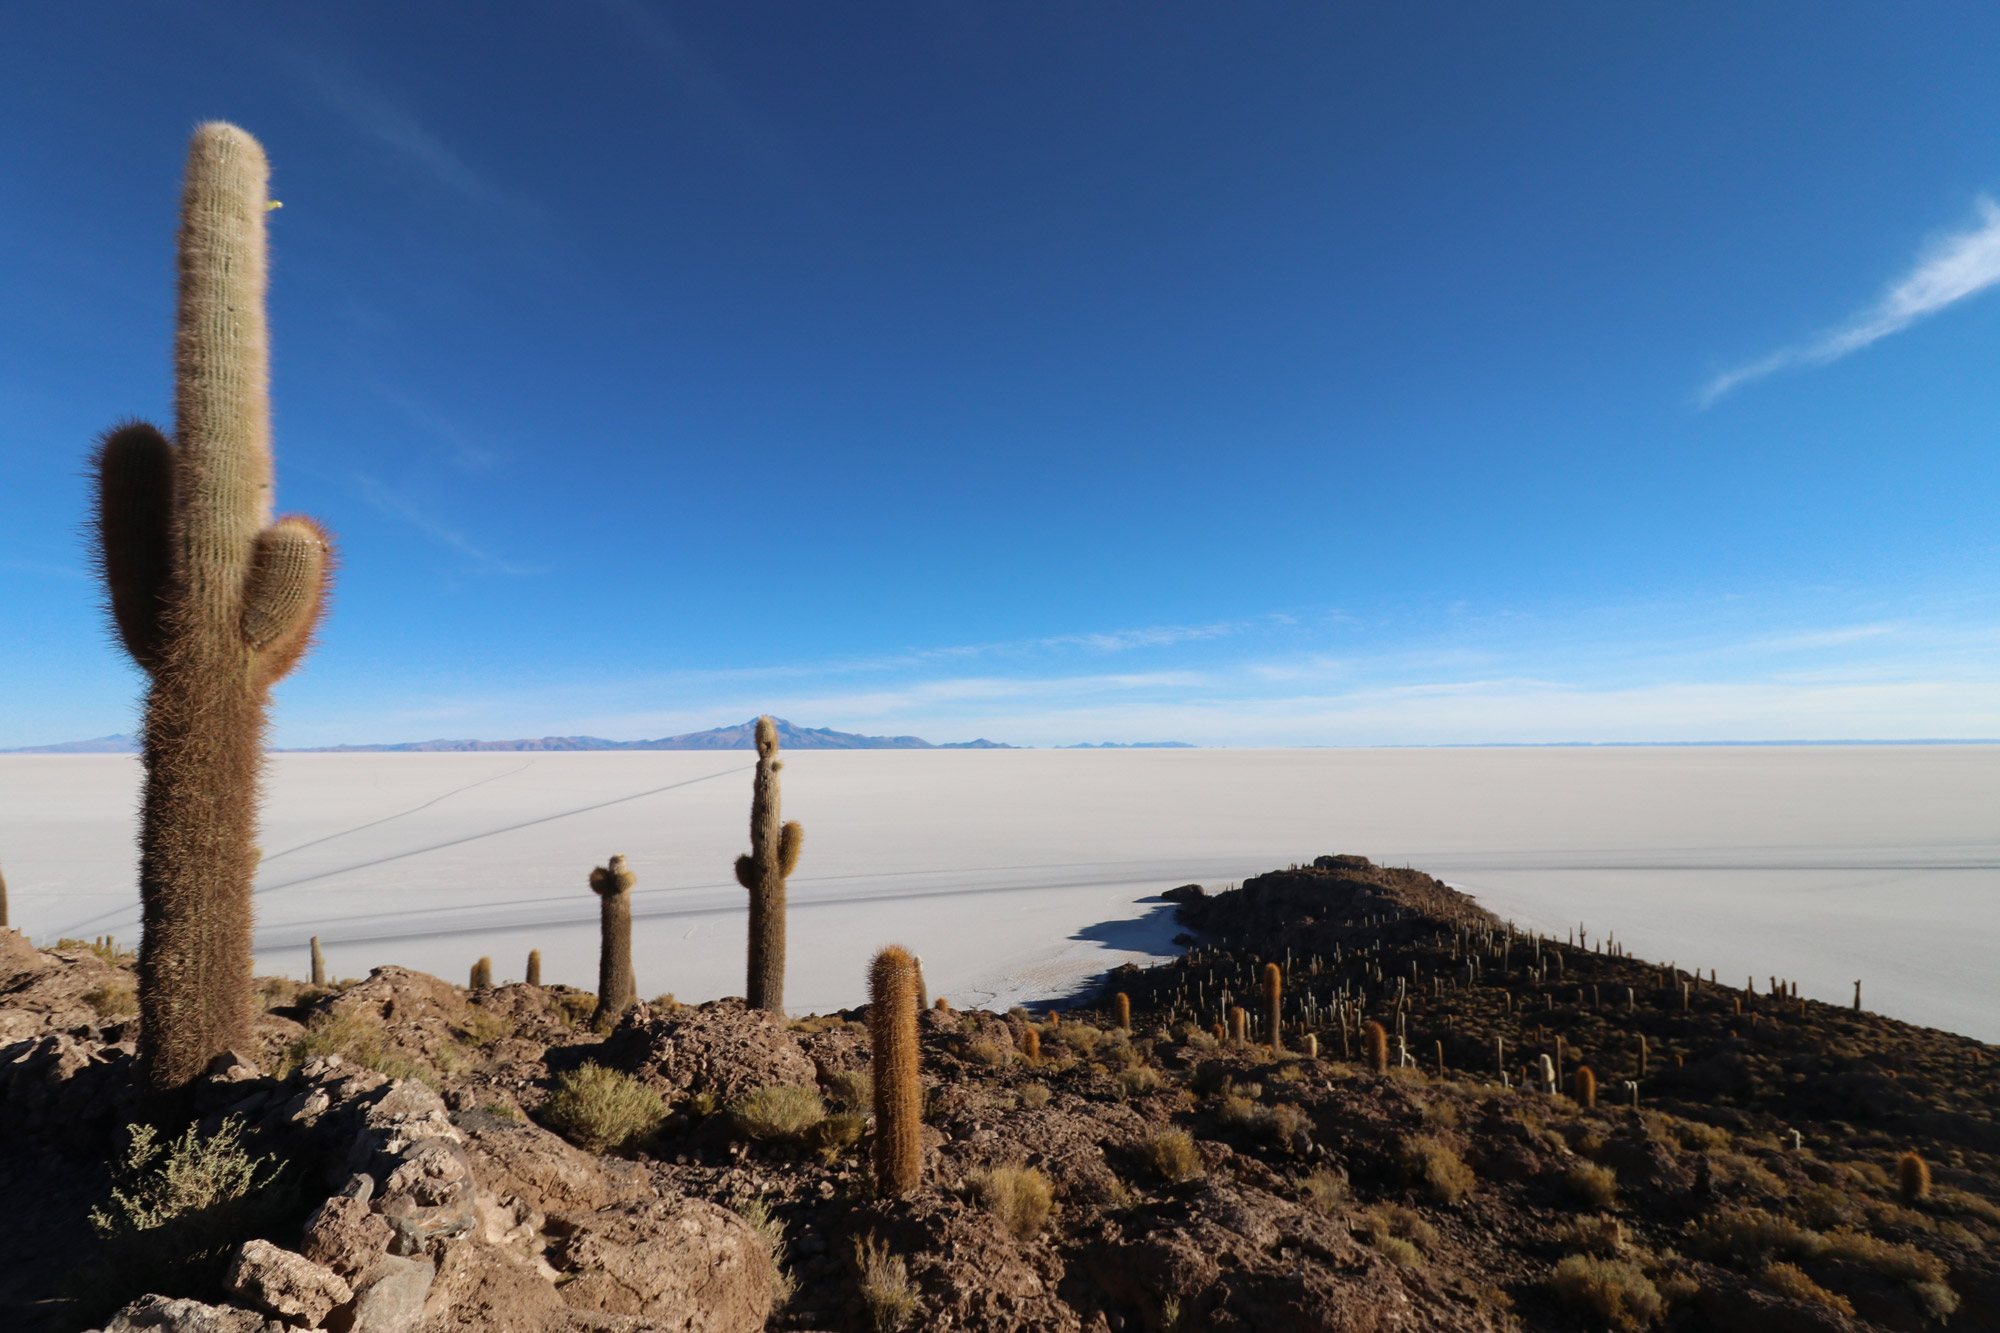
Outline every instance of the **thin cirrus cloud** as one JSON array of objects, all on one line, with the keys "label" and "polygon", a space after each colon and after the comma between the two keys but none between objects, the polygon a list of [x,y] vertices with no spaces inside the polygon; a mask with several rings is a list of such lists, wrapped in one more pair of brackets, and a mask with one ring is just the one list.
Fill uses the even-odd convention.
[{"label": "thin cirrus cloud", "polygon": [[1926,317],[2000,283],[2000,205],[1983,196],[1976,201],[1978,221],[1968,229],[1941,238],[1908,274],[1892,285],[1877,302],[1841,324],[1817,336],[1715,377],[1700,393],[1700,404],[1705,408],[1742,385],[1785,369],[1828,364],[1904,329]]}]

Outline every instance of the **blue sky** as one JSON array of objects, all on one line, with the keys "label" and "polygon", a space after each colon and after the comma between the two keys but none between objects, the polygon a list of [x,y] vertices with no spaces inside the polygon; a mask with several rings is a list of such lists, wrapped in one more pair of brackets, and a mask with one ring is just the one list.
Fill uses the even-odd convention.
[{"label": "blue sky", "polygon": [[105,640],[79,536],[90,438],[123,415],[168,415],[173,217],[184,136],[201,118],[231,118],[262,138],[274,164],[272,323],[280,502],[335,529],[345,565],[323,646],[278,694],[281,745],[581,733],[635,739],[780,713],[806,725],[1039,744],[1168,738],[1223,745],[2000,736],[2000,11],[1991,6],[926,4],[202,5],[7,6],[0,35],[0,747],[128,730],[140,681]]}]

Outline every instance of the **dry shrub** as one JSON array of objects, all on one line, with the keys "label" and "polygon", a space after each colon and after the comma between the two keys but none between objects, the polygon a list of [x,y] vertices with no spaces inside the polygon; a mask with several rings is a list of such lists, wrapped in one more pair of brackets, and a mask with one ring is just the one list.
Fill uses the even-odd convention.
[{"label": "dry shrub", "polygon": [[1788,1219],[1751,1207],[1725,1207],[1689,1227],[1690,1247],[1700,1256],[1723,1262],[1753,1264],[1766,1259],[1812,1259],[1824,1252],[1825,1238]]},{"label": "dry shrub", "polygon": [[825,1118],[827,1110],[816,1088],[796,1085],[766,1085],[751,1092],[731,1108],[733,1121],[744,1134],[757,1140],[789,1140],[797,1138]]},{"label": "dry shrub", "polygon": [[860,1142],[866,1127],[866,1117],[859,1113],[843,1112],[825,1116],[802,1135],[802,1141],[816,1152],[825,1164],[831,1166]]},{"label": "dry shrub", "polygon": [[1248,1129],[1260,1111],[1257,1104],[1248,1098],[1232,1094],[1225,1094],[1215,1113],[1218,1123],[1224,1127]]},{"label": "dry shrub", "polygon": [[1045,1029],[1042,1036],[1045,1042],[1052,1038],[1057,1038],[1068,1048],[1085,1059],[1094,1058],[1106,1040],[1106,1035],[1100,1030],[1085,1025],[1079,1021],[1054,1028]]},{"label": "dry shrub", "polygon": [[1158,1071],[1142,1065],[1123,1070],[1117,1075],[1116,1080],[1121,1097],[1128,1098],[1157,1090],[1163,1082]]},{"label": "dry shrub", "polygon": [[1303,1201],[1321,1214],[1331,1215],[1348,1197],[1348,1181],[1344,1174],[1327,1167],[1319,1167],[1305,1177],[1299,1184],[1304,1196]]},{"label": "dry shrub", "polygon": [[1944,1260],[1909,1245],[1892,1243],[1858,1231],[1840,1230],[1821,1238],[1820,1254],[1827,1259],[1855,1264],[1885,1277],[1912,1283],[1943,1283],[1948,1270]]},{"label": "dry shrub", "polygon": [[[320,1056],[335,1055],[393,1078],[418,1081],[436,1090],[439,1077],[413,1059],[389,1047],[388,1035],[380,1020],[365,1010],[349,1009],[318,1013],[309,1021],[307,1032],[292,1042],[282,1057],[276,1076],[282,1079],[307,1062]],[[448,1045],[439,1051],[441,1065],[451,1063],[451,1049]]]},{"label": "dry shrub", "polygon": [[129,979],[120,978],[103,983],[83,994],[82,999],[102,1018],[109,1019],[125,1017],[137,1013],[136,987]]},{"label": "dry shrub", "polygon": [[983,1038],[975,1038],[965,1043],[962,1049],[962,1057],[973,1063],[989,1068],[1000,1068],[1012,1063],[1015,1057],[1014,1051]]},{"label": "dry shrub", "polygon": [[587,1024],[595,1014],[598,1003],[594,994],[566,988],[557,989],[549,988],[545,992],[549,1010],[562,1021],[571,1026],[579,1026]]},{"label": "dry shrub", "polygon": [[917,1292],[909,1279],[904,1259],[889,1252],[887,1244],[871,1232],[867,1237],[854,1240],[853,1251],[859,1289],[872,1327],[878,1333],[895,1333],[906,1326],[917,1307]]},{"label": "dry shrub", "polygon": [[1052,1194],[1049,1180],[1040,1172],[1031,1168],[996,1167],[972,1172],[966,1180],[973,1198],[994,1215],[1017,1240],[1027,1241],[1039,1232],[1048,1219],[1052,1206]]},{"label": "dry shrub", "polygon": [[1365,1211],[1358,1220],[1360,1227],[1370,1244],[1382,1250],[1385,1237],[1405,1241],[1420,1250],[1427,1250],[1436,1244],[1438,1238],[1435,1229],[1414,1210],[1398,1204],[1378,1204]]},{"label": "dry shrub", "polygon": [[1618,1219],[1607,1216],[1575,1219],[1557,1228],[1557,1241],[1567,1247],[1601,1257],[1615,1256],[1626,1248],[1622,1224]]},{"label": "dry shrub", "polygon": [[1311,1128],[1311,1119],[1302,1109],[1292,1103],[1280,1103],[1267,1108],[1260,1108],[1252,1120],[1251,1127],[1254,1132],[1279,1144],[1289,1145],[1300,1135]]},{"label": "dry shrub", "polygon": [[1046,1085],[1034,1082],[1021,1084],[1017,1091],[1017,1095],[1022,1106],[1031,1109],[1038,1109],[1047,1105],[1052,1094]]},{"label": "dry shrub", "polygon": [[1928,1319],[1944,1324],[1958,1308],[1959,1300],[1957,1294],[1941,1281],[1933,1282],[1907,1283],[1908,1289]]},{"label": "dry shrub", "polygon": [[474,1047],[483,1047],[503,1038],[514,1035],[518,1026],[515,1021],[504,1016],[472,1007],[453,1027],[461,1040]]},{"label": "dry shrub", "polygon": [[1202,1160],[1191,1136],[1180,1130],[1166,1130],[1139,1141],[1138,1150],[1141,1160],[1168,1184],[1177,1184],[1200,1177],[1204,1170]]},{"label": "dry shrub", "polygon": [[1622,1261],[1574,1255],[1559,1262],[1551,1279],[1551,1286],[1559,1300],[1572,1309],[1601,1320],[1616,1330],[1636,1330],[1654,1322],[1664,1310],[1664,1301],[1655,1285],[1636,1265]]},{"label": "dry shrub", "polygon": [[799,1283],[787,1265],[788,1251],[784,1225],[773,1213],[765,1197],[755,1196],[735,1207],[734,1211],[747,1222],[763,1244],[771,1260],[775,1276],[772,1291],[774,1312],[782,1310],[796,1297]]},{"label": "dry shrub", "polygon": [[667,1114],[664,1103],[656,1092],[621,1072],[588,1063],[559,1077],[556,1088],[540,1109],[540,1118],[548,1126],[589,1151],[597,1152],[634,1147],[655,1132]]},{"label": "dry shrub", "polygon": [[1417,1269],[1423,1267],[1423,1259],[1420,1250],[1406,1239],[1387,1235],[1369,1235],[1368,1243],[1382,1253],[1400,1268]]},{"label": "dry shrub", "polygon": [[826,1078],[826,1092],[833,1104],[848,1112],[866,1113],[873,1105],[873,1078],[869,1070],[837,1071]]},{"label": "dry shrub", "polygon": [[1829,1291],[1815,1282],[1802,1270],[1790,1263],[1776,1262],[1766,1265],[1758,1274],[1758,1282],[1767,1289],[1786,1298],[1811,1303],[1848,1315],[1854,1314],[1852,1303],[1845,1298]]},{"label": "dry shrub", "polygon": [[1591,1207],[1601,1209],[1610,1207],[1617,1197],[1617,1177],[1611,1169],[1592,1162],[1579,1162],[1565,1176],[1565,1186],[1573,1196]]},{"label": "dry shrub", "polygon": [[1447,1145],[1427,1136],[1416,1136],[1405,1141],[1399,1155],[1400,1164],[1407,1179],[1422,1188],[1429,1197],[1440,1204],[1454,1204],[1473,1188],[1477,1178],[1474,1173]]}]

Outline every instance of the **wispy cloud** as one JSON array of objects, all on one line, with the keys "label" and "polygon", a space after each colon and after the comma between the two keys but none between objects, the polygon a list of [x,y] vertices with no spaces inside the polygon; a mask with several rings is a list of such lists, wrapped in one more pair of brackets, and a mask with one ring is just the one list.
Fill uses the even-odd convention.
[{"label": "wispy cloud", "polygon": [[382,513],[400,519],[428,537],[464,556],[483,572],[516,576],[539,573],[537,569],[518,565],[480,546],[461,533],[422,510],[408,498],[371,476],[355,472],[353,481],[370,505]]},{"label": "wispy cloud", "polygon": [[1878,301],[1843,323],[1811,339],[1715,377],[1699,394],[1704,408],[1741,385],[1788,368],[1827,364],[1906,328],[1920,320],[2000,282],[2000,206],[1984,196],[1977,201],[1978,221],[1969,228],[1944,237],[1935,243],[1908,274],[1893,284]]},{"label": "wispy cloud", "polygon": [[366,82],[316,56],[299,56],[295,62],[305,83],[333,110],[359,131],[408,158],[441,185],[482,206],[520,213],[528,206],[490,181],[407,109]]}]

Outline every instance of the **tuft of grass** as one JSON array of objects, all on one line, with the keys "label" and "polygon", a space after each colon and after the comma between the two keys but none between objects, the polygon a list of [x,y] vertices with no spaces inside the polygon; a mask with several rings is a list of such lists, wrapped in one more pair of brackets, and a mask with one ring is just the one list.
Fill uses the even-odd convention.
[{"label": "tuft of grass", "polygon": [[1574,1219],[1557,1228],[1557,1241],[1567,1247],[1600,1257],[1613,1257],[1623,1252],[1626,1244],[1622,1225],[1618,1219],[1607,1216]]},{"label": "tuft of grass", "polygon": [[862,1300],[875,1333],[897,1333],[906,1326],[917,1308],[917,1293],[910,1281],[903,1259],[889,1251],[887,1244],[872,1233],[853,1242],[853,1253]]},{"label": "tuft of grass", "polygon": [[1793,1264],[1782,1262],[1773,1262],[1764,1266],[1757,1278],[1760,1285],[1781,1296],[1818,1305],[1845,1315],[1854,1315],[1854,1308],[1848,1299],[1831,1292],[1814,1281],[1802,1270]]},{"label": "tuft of grass", "polygon": [[1447,1145],[1427,1136],[1416,1136],[1405,1141],[1399,1155],[1400,1164],[1406,1177],[1437,1203],[1454,1204],[1472,1189],[1477,1180],[1474,1173]]},{"label": "tuft of grass", "polygon": [[1044,1084],[1032,1082],[1023,1084],[1017,1090],[1017,1095],[1022,1106],[1029,1109],[1038,1109],[1047,1105],[1051,1097],[1050,1089]]},{"label": "tuft of grass", "polygon": [[541,1108],[541,1118],[545,1124],[591,1152],[632,1148],[652,1135],[666,1117],[666,1107],[657,1093],[622,1072],[587,1063],[560,1076],[555,1090]]},{"label": "tuft of grass", "polygon": [[1617,1177],[1610,1168],[1592,1162],[1578,1162],[1565,1176],[1565,1186],[1575,1198],[1593,1208],[1602,1209],[1612,1206],[1617,1196]]},{"label": "tuft of grass", "polygon": [[1640,1268],[1629,1262],[1573,1255],[1559,1262],[1550,1281],[1556,1297],[1570,1308],[1603,1321],[1616,1331],[1636,1330],[1654,1322],[1665,1308],[1659,1290]]},{"label": "tuft of grass", "polygon": [[772,1312],[776,1313],[786,1308],[796,1296],[800,1284],[787,1265],[788,1249],[784,1225],[773,1213],[766,1199],[762,1195],[749,1198],[733,1210],[751,1226],[763,1243],[771,1260],[775,1277],[772,1293]]},{"label": "tuft of grass", "polygon": [[813,1125],[802,1137],[805,1144],[816,1152],[824,1164],[831,1166],[860,1142],[866,1127],[866,1117],[860,1113],[842,1112],[828,1115]]},{"label": "tuft of grass", "polygon": [[1348,1181],[1344,1174],[1327,1167],[1319,1167],[1299,1181],[1306,1204],[1322,1214],[1331,1215],[1348,1198]]},{"label": "tuft of grass", "polygon": [[1381,1204],[1368,1209],[1359,1220],[1362,1231],[1369,1244],[1388,1255],[1404,1267],[1420,1266],[1403,1262],[1398,1256],[1397,1247],[1389,1242],[1399,1242],[1420,1252],[1434,1246],[1438,1239],[1436,1231],[1415,1210],[1396,1204]]},{"label": "tuft of grass", "polygon": [[[305,1033],[290,1044],[281,1059],[276,1076],[282,1079],[313,1058],[337,1054],[344,1060],[369,1068],[395,1079],[417,1081],[437,1091],[440,1083],[438,1075],[412,1058],[393,1049],[381,1021],[364,1010],[350,1009],[322,1012],[313,1016]],[[450,1064],[453,1049],[448,1046],[440,1050],[440,1063]]]},{"label": "tuft of grass", "polygon": [[117,979],[101,984],[87,992],[81,997],[101,1018],[109,1019],[129,1016],[137,1012],[136,989],[134,983],[126,979]]},{"label": "tuft of grass", "polygon": [[1423,1258],[1420,1250],[1406,1239],[1389,1235],[1376,1236],[1371,1235],[1368,1240],[1369,1244],[1387,1257],[1399,1267],[1407,1269],[1419,1269],[1423,1267]]},{"label": "tuft of grass", "polygon": [[590,993],[571,990],[546,991],[548,1007],[553,1014],[568,1025],[574,1027],[586,1025],[594,1015],[597,1007],[596,995]]},{"label": "tuft of grass", "polygon": [[456,1031],[461,1040],[474,1047],[483,1047],[503,1038],[514,1035],[518,1026],[514,1020],[475,1007],[470,1009],[455,1025]]},{"label": "tuft of grass", "polygon": [[964,1058],[976,1064],[989,1068],[1000,1068],[1013,1063],[1014,1053],[1011,1049],[981,1038],[968,1041],[962,1049]]},{"label": "tuft of grass", "polygon": [[1121,1098],[1129,1098],[1157,1090],[1162,1084],[1161,1076],[1155,1069],[1143,1065],[1121,1070],[1115,1077]]},{"label": "tuft of grass", "polygon": [[1040,1171],[1030,1168],[996,1167],[972,1172],[966,1180],[973,1198],[994,1215],[1017,1240],[1025,1241],[1033,1238],[1048,1220],[1053,1202],[1050,1182]]},{"label": "tuft of grass", "polygon": [[871,1109],[873,1102],[873,1078],[869,1070],[833,1072],[826,1080],[826,1093],[834,1105],[847,1112],[866,1113]]},{"label": "tuft of grass", "polygon": [[731,1108],[734,1123],[747,1136],[760,1140],[795,1140],[826,1117],[826,1108],[816,1088],[797,1085],[768,1085],[754,1090]]},{"label": "tuft of grass", "polygon": [[1138,1148],[1140,1159],[1167,1184],[1177,1184],[1200,1177],[1204,1171],[1202,1160],[1191,1136],[1180,1130],[1167,1130],[1152,1135],[1140,1141]]}]

